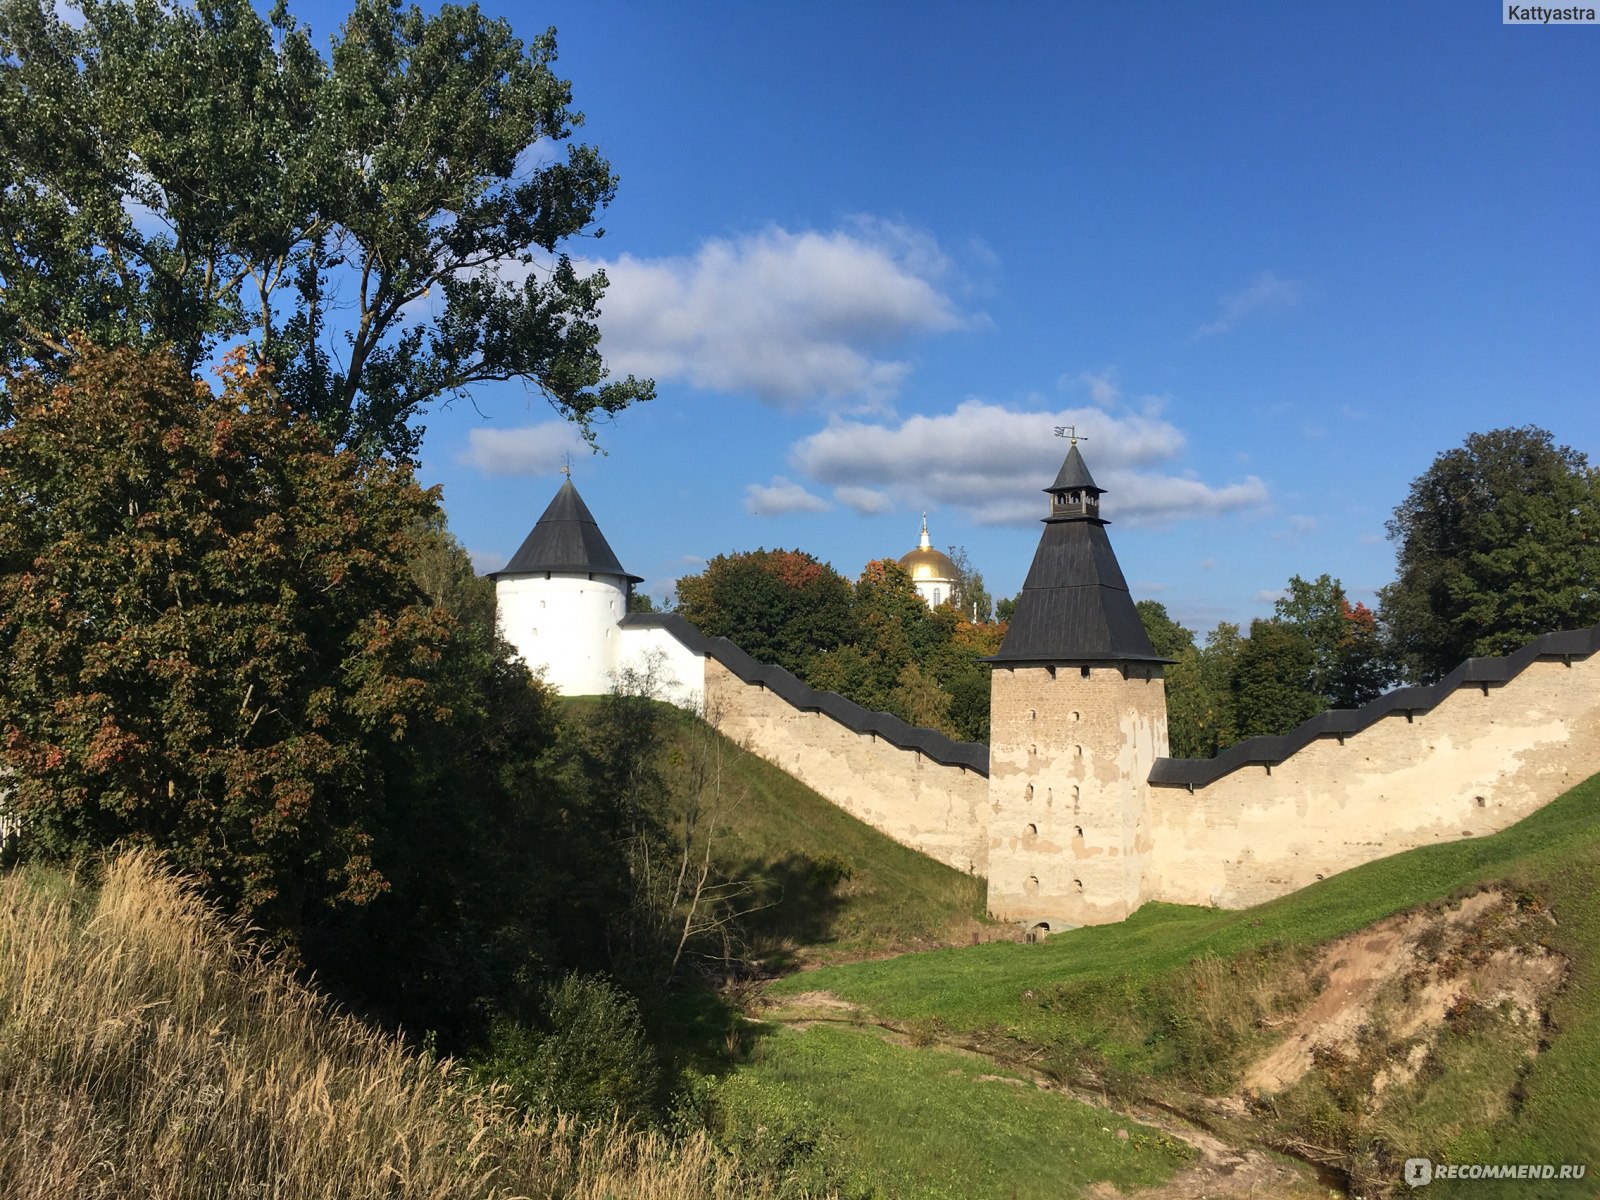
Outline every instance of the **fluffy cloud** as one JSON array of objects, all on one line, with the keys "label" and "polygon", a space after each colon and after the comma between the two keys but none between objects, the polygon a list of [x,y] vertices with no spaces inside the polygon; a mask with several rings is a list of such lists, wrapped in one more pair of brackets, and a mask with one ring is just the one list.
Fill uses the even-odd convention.
[{"label": "fluffy cloud", "polygon": [[553,420],[530,426],[507,428],[476,428],[469,432],[468,446],[456,459],[489,475],[515,476],[548,474],[558,469],[569,454],[575,457],[591,452],[572,424],[563,420]]},{"label": "fluffy cloud", "polygon": [[1184,437],[1174,425],[1151,414],[1110,415],[1097,409],[1069,409],[1056,412],[1020,412],[981,400],[969,400],[947,415],[915,415],[897,423],[835,418],[827,427],[795,444],[790,455],[795,467],[811,480],[832,486],[845,504],[845,489],[886,489],[915,508],[932,504],[956,506],[980,523],[1028,525],[1044,514],[1041,488],[1053,478],[1068,445],[1051,435],[1055,426],[1074,425],[1090,439],[1086,448],[1096,480],[1111,493],[1107,514],[1122,522],[1150,524],[1259,506],[1268,497],[1265,485],[1255,476],[1221,486],[1159,470],[1182,450]]},{"label": "fluffy cloud", "polygon": [[1282,278],[1270,270],[1259,273],[1246,288],[1224,298],[1221,313],[1217,319],[1202,326],[1196,331],[1196,337],[1208,337],[1229,331],[1245,318],[1259,311],[1281,310],[1296,307],[1303,296],[1304,286],[1296,281]]},{"label": "fluffy cloud", "polygon": [[741,238],[708,240],[693,256],[649,259],[626,255],[602,264],[610,281],[601,318],[607,362],[614,372],[682,381],[704,389],[750,393],[775,406],[794,410],[815,402],[870,408],[883,406],[896,395],[911,365],[896,354],[912,336],[957,329],[967,324],[941,285],[951,266],[934,240],[894,223],[861,219],[845,230],[794,232],[775,226]]},{"label": "fluffy cloud", "polygon": [[809,492],[803,487],[782,476],[774,476],[770,485],[750,484],[746,486],[743,504],[746,511],[752,515],[767,517],[797,513],[826,511],[832,507],[827,501]]},{"label": "fluffy cloud", "polygon": [[833,494],[836,500],[850,508],[857,513],[864,516],[877,515],[890,511],[893,506],[893,501],[888,495],[875,489],[858,486],[843,486],[835,489]]}]

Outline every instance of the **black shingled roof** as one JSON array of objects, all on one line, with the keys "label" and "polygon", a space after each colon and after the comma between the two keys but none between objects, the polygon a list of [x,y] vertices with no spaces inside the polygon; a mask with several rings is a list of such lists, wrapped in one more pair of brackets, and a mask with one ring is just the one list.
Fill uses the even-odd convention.
[{"label": "black shingled roof", "polygon": [[1092,490],[1098,493],[1103,492],[1095,483],[1076,444],[1072,444],[1052,487],[1043,490],[1052,492],[1068,490]]},{"label": "black shingled roof", "polygon": [[1413,715],[1428,712],[1459,688],[1502,686],[1540,659],[1584,659],[1600,650],[1600,624],[1589,628],[1544,634],[1508,656],[1470,658],[1436,684],[1395,689],[1358,709],[1329,710],[1309,719],[1284,735],[1254,737],[1234,745],[1212,759],[1157,759],[1148,780],[1152,785],[1195,788],[1207,786],[1221,777],[1247,765],[1276,766],[1319,737],[1349,737],[1395,712]]},{"label": "black shingled roof", "polygon": [[[1081,511],[1045,517],[1045,528],[1020,595],[1006,636],[998,652],[984,661],[994,663],[1167,662],[1153,648],[1140,620],[1101,519]],[[1076,445],[1070,449],[1051,491],[1091,488],[1098,492]]]},{"label": "black shingled roof", "polygon": [[664,629],[690,650],[714,658],[744,683],[762,685],[800,711],[820,711],[854,732],[877,735],[899,749],[917,750],[941,765],[958,766],[988,777],[989,748],[983,744],[958,742],[934,730],[912,726],[889,713],[868,710],[836,693],[814,690],[782,667],[759,662],[727,638],[708,637],[679,615],[631,613],[619,623],[624,627]]},{"label": "black shingled roof", "polygon": [[491,577],[549,572],[620,576],[635,584],[643,578],[626,573],[571,481],[567,479],[511,560]]}]

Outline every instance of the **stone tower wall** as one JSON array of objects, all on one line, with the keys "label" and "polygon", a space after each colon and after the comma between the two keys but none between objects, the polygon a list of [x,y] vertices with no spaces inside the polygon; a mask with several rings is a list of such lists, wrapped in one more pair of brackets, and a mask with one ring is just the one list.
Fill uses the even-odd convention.
[{"label": "stone tower wall", "polygon": [[989,910],[997,917],[1060,927],[1122,920],[1144,900],[1144,863],[1151,849],[1148,776],[1156,759],[1168,751],[1164,684],[1159,666],[1079,665],[996,667],[992,675],[989,804]]}]

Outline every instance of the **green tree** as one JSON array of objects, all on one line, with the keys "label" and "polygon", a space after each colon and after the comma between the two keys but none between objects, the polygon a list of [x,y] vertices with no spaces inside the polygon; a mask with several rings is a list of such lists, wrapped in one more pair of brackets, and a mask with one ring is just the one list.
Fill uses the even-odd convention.
[{"label": "green tree", "polygon": [[409,567],[418,532],[431,522],[435,501],[402,469],[335,452],[316,423],[291,417],[262,377],[232,364],[217,398],[172,358],[83,350],[54,389],[33,375],[11,380],[14,420],[0,434],[0,761],[13,773],[13,803],[36,850],[66,854],[125,839],[162,848],[226,900],[271,930],[293,931],[319,906],[369,902],[390,884],[373,863],[385,770],[394,766],[393,748],[444,718],[458,698],[447,684],[461,624],[419,590]]},{"label": "green tree", "polygon": [[1221,622],[1208,634],[1195,664],[1197,702],[1194,707],[1195,757],[1210,757],[1238,741],[1242,735],[1236,710],[1234,685],[1240,659],[1246,643],[1238,626],[1228,622]]},{"label": "green tree", "polygon": [[1175,660],[1184,650],[1192,648],[1195,644],[1194,633],[1170,617],[1165,606],[1159,602],[1147,599],[1138,601],[1135,607],[1145,631],[1158,655]]},{"label": "green tree", "polygon": [[1163,603],[1152,600],[1139,600],[1135,606],[1147,635],[1158,654],[1172,660],[1164,670],[1170,752],[1176,757],[1209,757],[1217,748],[1206,735],[1206,701],[1200,679],[1200,652],[1196,646],[1194,632],[1172,619]]},{"label": "green tree", "polygon": [[1327,707],[1325,699],[1309,685],[1316,656],[1310,641],[1295,628],[1274,620],[1253,621],[1249,637],[1239,650],[1232,674],[1233,711],[1238,738],[1284,733]]},{"label": "green tree", "polygon": [[952,601],[964,620],[975,623],[985,623],[992,619],[994,601],[985,588],[982,573],[973,566],[965,547],[950,545],[949,556],[956,567],[957,578],[953,593]]},{"label": "green tree", "polygon": [[760,661],[775,663],[801,675],[810,657],[853,640],[852,599],[850,583],[828,565],[801,551],[762,549],[713,557],[703,572],[677,580],[677,611],[708,636],[725,636]]},{"label": "green tree", "polygon": [[1600,622],[1600,475],[1581,452],[1556,444],[1548,431],[1527,425],[1470,435],[1462,447],[1442,453],[1414,483],[1387,526],[1398,553],[1397,579],[1381,592],[1381,612],[1398,660],[1412,680],[1425,683],[1443,676],[1467,657],[1508,653],[1541,633]]},{"label": "green tree", "polygon": [[589,233],[617,186],[608,163],[591,147],[574,143],[570,85],[555,75],[553,31],[525,46],[504,22],[449,3],[430,16],[392,0],[359,0],[323,58],[280,1],[266,20],[245,0],[83,0],[79,24],[42,0],[0,0],[0,315],[0,364],[32,364],[59,378],[71,365],[78,330],[101,344],[172,348],[190,374],[222,348],[248,344],[257,360],[275,363],[280,391],[297,411],[318,417],[341,444],[413,457],[423,432],[412,419],[431,402],[490,380],[525,379],[588,434],[590,419],[652,395],[649,382],[606,380],[596,320],[606,283],[603,273],[579,274],[562,248]]},{"label": "green tree", "polygon": [[1290,578],[1284,595],[1275,602],[1275,619],[1300,633],[1312,646],[1313,660],[1307,685],[1331,707],[1351,708],[1360,706],[1380,694],[1392,677],[1373,614],[1363,606],[1350,604],[1340,581],[1325,574],[1309,582],[1296,575]]},{"label": "green tree", "polygon": [[906,666],[918,662],[939,637],[928,607],[917,592],[909,574],[892,557],[868,562],[855,584],[852,614],[857,634],[855,642],[870,670],[869,699],[852,696],[858,703],[896,712],[895,694]]}]

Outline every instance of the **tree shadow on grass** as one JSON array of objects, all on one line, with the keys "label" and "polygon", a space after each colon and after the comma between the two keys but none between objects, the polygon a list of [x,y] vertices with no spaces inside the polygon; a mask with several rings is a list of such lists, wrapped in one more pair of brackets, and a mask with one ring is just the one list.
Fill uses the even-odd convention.
[{"label": "tree shadow on grass", "polygon": [[777,859],[745,859],[733,868],[734,877],[751,880],[755,886],[754,903],[759,906],[741,918],[741,930],[752,959],[759,961],[768,972],[782,973],[796,968],[801,947],[829,944],[837,939],[836,924],[846,902],[838,890],[853,874],[852,866],[840,856],[828,852],[815,856],[793,851]]}]

